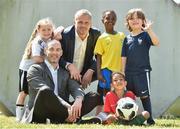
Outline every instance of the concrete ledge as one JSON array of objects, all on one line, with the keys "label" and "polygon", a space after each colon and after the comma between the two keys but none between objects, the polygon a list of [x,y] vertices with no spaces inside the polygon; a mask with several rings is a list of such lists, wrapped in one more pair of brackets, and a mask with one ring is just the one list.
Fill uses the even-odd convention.
[{"label": "concrete ledge", "polygon": [[174,103],[173,101],[172,103],[167,109],[161,116],[163,118],[171,118],[180,117],[180,96],[179,96],[175,99]]},{"label": "concrete ledge", "polygon": [[1,114],[8,116],[14,116],[12,112],[1,102],[0,103],[0,115],[3,115]]}]

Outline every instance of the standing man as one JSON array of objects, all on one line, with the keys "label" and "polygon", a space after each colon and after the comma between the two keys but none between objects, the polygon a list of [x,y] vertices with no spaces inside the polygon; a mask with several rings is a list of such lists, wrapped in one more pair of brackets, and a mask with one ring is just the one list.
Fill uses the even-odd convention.
[{"label": "standing man", "polygon": [[[70,78],[68,72],[63,69],[59,66],[59,60],[62,55],[63,51],[62,51],[60,43],[56,40],[51,40],[53,41],[48,42],[45,51],[45,61],[40,64],[36,64],[32,65],[28,71],[27,78],[29,86],[29,100],[28,104],[30,112],[27,116],[23,118],[22,122],[33,123],[31,122],[40,123],[46,123],[46,120],[49,119],[51,123],[77,122],[82,116],[90,112],[93,108],[99,104],[100,96],[92,92],[85,95],[79,84],[75,81]],[[70,94],[74,97],[74,102],[69,102],[69,96]],[[95,121],[90,121],[93,123],[101,123],[96,118]]]},{"label": "standing man", "polygon": [[96,69],[96,62],[93,54],[96,43],[97,40],[100,35],[100,31],[96,29],[91,27],[92,25],[92,17],[91,13],[87,10],[86,9],[82,9],[78,11],[77,11],[74,17],[74,25],[67,28],[66,28],[62,34],[62,40],[61,40],[63,52],[63,58],[64,59],[60,60],[60,64],[63,66],[70,72],[71,78],[77,80],[82,86],[85,89],[92,81],[97,80]]}]

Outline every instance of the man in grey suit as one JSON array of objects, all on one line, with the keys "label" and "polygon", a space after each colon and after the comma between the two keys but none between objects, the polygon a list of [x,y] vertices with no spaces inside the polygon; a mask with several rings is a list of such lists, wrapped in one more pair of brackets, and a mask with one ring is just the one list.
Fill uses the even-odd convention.
[{"label": "man in grey suit", "polygon": [[[40,64],[36,64],[32,65],[28,71],[27,78],[29,86],[29,100],[28,104],[30,112],[28,115],[23,118],[22,122],[33,123],[31,122],[38,123],[46,123],[46,120],[49,119],[51,123],[77,122],[82,116],[88,113],[95,107],[100,104],[100,95],[91,92],[85,95],[84,91],[81,88],[77,81],[70,79],[68,72],[60,67],[58,63],[61,56],[63,52],[60,44],[58,40],[53,40],[47,43],[47,47],[45,49],[45,53],[46,57],[44,62]],[[74,99],[74,102],[69,102],[69,97],[70,93]]]}]

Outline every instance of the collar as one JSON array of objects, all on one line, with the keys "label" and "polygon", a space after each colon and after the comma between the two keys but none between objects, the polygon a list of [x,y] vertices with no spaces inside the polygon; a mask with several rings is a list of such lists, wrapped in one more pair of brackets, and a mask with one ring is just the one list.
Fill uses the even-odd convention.
[{"label": "collar", "polygon": [[81,41],[86,41],[89,35],[89,31],[85,39],[83,40],[80,38],[76,30],[75,31],[75,39],[77,39]]},{"label": "collar", "polygon": [[54,71],[59,69],[59,64],[55,70],[52,65],[51,65],[47,59],[44,60],[46,61],[44,61],[47,66],[50,70],[54,70]]}]

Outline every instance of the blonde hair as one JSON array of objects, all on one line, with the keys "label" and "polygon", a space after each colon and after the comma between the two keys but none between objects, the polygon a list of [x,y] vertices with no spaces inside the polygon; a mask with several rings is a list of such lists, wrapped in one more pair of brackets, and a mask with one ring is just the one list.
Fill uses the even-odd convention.
[{"label": "blonde hair", "polygon": [[[146,21],[145,15],[142,9],[140,8],[132,8],[134,9],[130,9],[127,14],[126,17],[126,23],[125,24],[129,31],[130,31],[131,33],[132,29],[129,25],[128,21],[133,18],[134,14],[136,14],[138,18],[142,19],[143,20],[141,21]],[[143,22],[142,26],[145,27],[145,26],[144,22]]]},{"label": "blonde hair", "polygon": [[[32,50],[32,42],[37,35],[38,29],[43,25],[51,25],[53,30],[54,30],[55,27],[51,19],[49,18],[44,18],[40,20],[39,20],[36,25],[33,31],[27,44],[23,55],[23,59],[30,59],[31,58]],[[52,33],[52,38],[54,34],[55,33]]]}]

